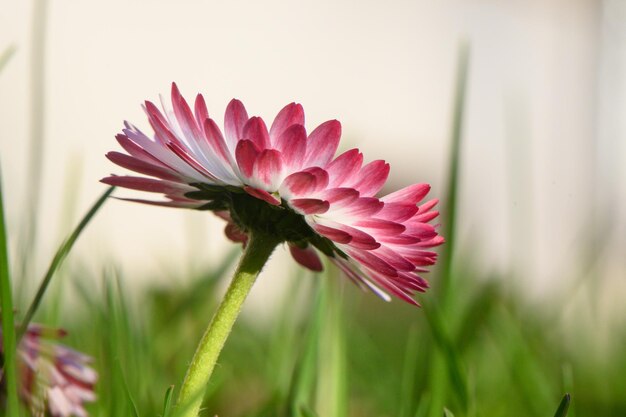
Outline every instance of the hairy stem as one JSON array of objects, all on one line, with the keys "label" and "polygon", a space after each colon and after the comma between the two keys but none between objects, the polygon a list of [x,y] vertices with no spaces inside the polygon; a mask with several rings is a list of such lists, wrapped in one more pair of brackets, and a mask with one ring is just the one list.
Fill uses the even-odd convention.
[{"label": "hairy stem", "polygon": [[242,305],[250,291],[258,275],[276,246],[279,242],[273,237],[261,234],[251,233],[250,238],[231,283],[223,299],[205,332],[198,346],[181,387],[177,402],[176,417],[197,417],[201,405],[205,390],[210,378],[220,353],[240,312]]}]

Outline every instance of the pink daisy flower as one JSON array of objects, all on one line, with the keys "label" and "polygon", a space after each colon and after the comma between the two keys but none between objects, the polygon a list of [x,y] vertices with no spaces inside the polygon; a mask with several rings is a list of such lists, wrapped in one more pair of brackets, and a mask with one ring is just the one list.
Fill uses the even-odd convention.
[{"label": "pink daisy flower", "polygon": [[87,417],[88,414],[83,406],[84,402],[91,402],[95,400],[94,385],[98,377],[96,371],[87,365],[93,360],[85,355],[53,341],[65,335],[64,330],[47,328],[37,324],[30,324],[17,349],[18,370],[20,379],[20,395],[25,404],[29,407],[33,415],[38,416],[48,415],[46,409],[52,417]]},{"label": "pink daisy flower", "polygon": [[269,128],[260,117],[249,117],[243,104],[234,98],[227,107],[224,120],[224,135],[209,113],[202,95],[197,95],[192,111],[174,83],[171,92],[172,110],[163,103],[163,112],[147,100],[144,107],[155,136],[150,137],[128,122],[116,138],[126,153],[110,152],[106,156],[117,165],[147,176],[110,176],[101,180],[107,184],[163,194],[166,200],[156,201],[131,198],[126,200],[158,205],[213,211],[227,222],[226,233],[231,240],[245,244],[250,231],[256,230],[276,236],[288,244],[291,253],[297,262],[315,271],[323,269],[318,253],[325,253],[353,282],[389,301],[389,293],[415,305],[415,292],[423,292],[429,286],[420,274],[428,271],[424,268],[435,263],[436,254],[428,249],[443,243],[443,239],[429,222],[439,215],[434,209],[437,199],[421,203],[431,187],[426,184],[416,184],[382,197],[377,197],[389,174],[389,165],[380,159],[364,165],[363,156],[356,148],[335,157],[341,134],[341,124],[336,120],[327,121],[308,133],[304,125],[304,111],[300,104],[290,103],[280,111]]}]

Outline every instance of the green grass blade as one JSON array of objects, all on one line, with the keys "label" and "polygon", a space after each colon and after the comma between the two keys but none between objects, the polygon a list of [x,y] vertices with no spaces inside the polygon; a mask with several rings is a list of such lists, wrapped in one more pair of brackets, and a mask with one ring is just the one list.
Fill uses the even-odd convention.
[{"label": "green grass blade", "polygon": [[29,308],[22,321],[22,323],[18,331],[18,341],[20,340],[40,304],[48,286],[54,274],[71,249],[83,230],[102,206],[113,191],[115,187],[109,187],[95,203],[70,235],[61,245],[54,256],[48,269]]},{"label": "green grass blade", "polygon": [[444,226],[444,236],[447,242],[442,248],[439,264],[440,276],[437,284],[439,292],[438,296],[442,298],[442,302],[447,299],[450,285],[452,260],[456,243],[456,218],[459,176],[460,155],[467,80],[469,60],[469,48],[466,44],[462,44],[459,53],[454,105],[450,152],[449,159],[448,180],[446,194],[443,200],[443,213],[441,221]]},{"label": "green grass blade", "polygon": [[445,361],[445,364],[448,371],[450,381],[459,401],[464,413],[466,413],[468,408],[468,396],[466,376],[461,361],[460,356],[455,346],[443,321],[440,310],[433,306],[424,309],[427,320],[437,348]]},{"label": "green grass blade", "polygon": [[0,56],[0,72],[2,71],[16,51],[16,47],[14,45],[10,45],[12,46],[7,47],[4,51]]},{"label": "green grass blade", "polygon": [[173,404],[173,398],[172,400],[174,389],[174,385],[171,385],[167,390],[165,394],[164,403],[163,413],[163,417],[169,417],[171,413]]},{"label": "green grass blade", "polygon": [[566,417],[570,403],[571,399],[570,393],[566,393],[562,399],[554,416],[555,417]]},{"label": "green grass blade", "polygon": [[4,366],[3,375],[6,382],[7,390],[7,397],[8,417],[14,417],[19,415],[18,406],[19,408],[18,399],[16,361],[16,344],[15,324],[13,314],[13,305],[11,280],[9,267],[8,246],[7,234],[5,224],[3,201],[1,178],[0,176],[0,304],[0,310],[2,318],[2,333]]},{"label": "green grass blade", "polygon": [[322,328],[320,338],[317,342],[319,346],[318,355],[318,374],[316,392],[316,411],[319,415],[327,417],[344,417],[348,414],[347,409],[347,370],[345,354],[345,336],[346,330],[343,317],[343,303],[340,285],[342,284],[337,275],[337,268],[327,268],[322,284],[325,295],[325,305],[322,312],[323,316]]}]

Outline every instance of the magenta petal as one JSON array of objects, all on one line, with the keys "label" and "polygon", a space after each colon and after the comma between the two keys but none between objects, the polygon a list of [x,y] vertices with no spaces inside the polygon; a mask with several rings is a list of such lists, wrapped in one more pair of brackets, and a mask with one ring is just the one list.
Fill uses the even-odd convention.
[{"label": "magenta petal", "polygon": [[249,119],[244,126],[242,135],[243,135],[241,139],[246,139],[250,140],[255,143],[260,150],[266,149],[270,147],[270,143],[269,136],[266,125],[263,120],[259,117],[254,116]]},{"label": "magenta petal", "polygon": [[409,219],[415,215],[418,211],[418,207],[414,204],[410,204],[395,202],[385,202],[384,206],[377,216],[384,219],[397,222],[403,222]]},{"label": "magenta petal", "polygon": [[375,160],[363,167],[358,173],[356,182],[353,182],[350,186],[358,190],[362,196],[373,196],[380,191],[387,179],[390,168],[389,164],[381,160]]},{"label": "magenta petal", "polygon": [[343,231],[330,227],[319,224],[312,224],[313,229],[321,235],[335,242],[345,244],[349,243],[352,239],[351,235]]},{"label": "magenta petal", "polygon": [[103,183],[141,191],[154,192],[166,194],[179,194],[181,195],[187,192],[195,190],[195,188],[185,184],[181,184],[176,182],[166,181],[149,178],[130,176],[110,176],[99,180]]},{"label": "magenta petal", "polygon": [[207,107],[204,99],[202,95],[198,94],[196,98],[194,106],[194,110],[195,116],[200,126],[202,127],[205,120],[209,118]]},{"label": "magenta petal", "polygon": [[327,165],[325,168],[329,175],[329,186],[334,187],[339,187],[351,180],[354,175],[360,171],[363,160],[363,156],[358,149],[352,149],[340,155]]},{"label": "magenta petal", "polygon": [[285,131],[293,125],[304,125],[304,112],[302,106],[296,103],[290,103],[283,108],[278,114],[274,120],[270,129],[270,136],[272,140],[272,143],[276,143],[276,139],[280,137]]},{"label": "magenta petal", "polygon": [[281,200],[264,190],[248,186],[245,186],[244,189],[247,193],[255,197],[265,201],[270,204],[277,206],[281,204]]},{"label": "magenta petal", "polygon": [[382,259],[378,256],[369,251],[365,251],[356,249],[347,249],[349,255],[362,264],[367,267],[377,272],[386,276],[395,277],[398,275],[397,270],[388,263]]},{"label": "magenta petal", "polygon": [[227,165],[231,163],[231,156],[225,141],[219,128],[215,122],[209,118],[204,119],[204,135],[208,143],[215,154],[221,159],[223,163]]},{"label": "magenta petal", "polygon": [[167,121],[156,106],[150,101],[145,102],[146,111],[148,116],[149,122],[155,133],[155,137],[160,143],[165,144],[171,142],[175,143],[181,147],[184,147],[176,136],[171,130]]},{"label": "magenta petal", "polygon": [[240,140],[237,144],[235,152],[235,155],[238,166],[242,174],[248,178],[252,177],[253,173],[254,164],[259,154],[259,150],[253,142],[249,140]]},{"label": "magenta petal", "polygon": [[317,167],[311,167],[302,171],[313,175],[315,178],[315,191],[319,191],[324,189],[328,186],[329,178],[328,174],[324,169]]},{"label": "magenta petal", "polygon": [[188,208],[192,208],[192,209],[200,207],[206,203],[195,200],[183,200],[161,201],[154,201],[142,199],[132,198],[119,198],[115,197],[116,199],[124,201],[134,202],[151,205],[165,207]]},{"label": "magenta petal", "polygon": [[384,205],[381,201],[376,198],[372,197],[360,197],[344,208],[345,212],[351,216],[359,218],[364,217],[368,217],[372,216],[377,213],[382,209]]},{"label": "magenta petal", "polygon": [[106,157],[113,162],[118,165],[133,171],[167,180],[176,181],[180,181],[181,177],[176,172],[164,167],[155,165],[137,158],[118,152],[113,151],[107,153]]},{"label": "magenta petal", "polygon": [[397,270],[409,272],[415,270],[415,265],[401,255],[395,251],[385,246],[382,246],[373,252],[382,259],[388,263]]},{"label": "magenta petal", "polygon": [[273,138],[274,144],[274,148],[280,150],[283,155],[284,162],[290,167],[299,168],[302,166],[306,150],[306,131],[303,125],[293,125],[282,132],[278,138]]},{"label": "magenta petal", "polygon": [[290,194],[294,196],[308,195],[308,194],[312,193],[316,186],[316,178],[313,174],[306,172],[297,172],[287,176],[280,187],[286,189],[286,194]]},{"label": "magenta petal", "polygon": [[259,154],[254,163],[253,172],[253,176],[254,180],[259,181],[267,187],[273,190],[277,190],[279,185],[275,183],[280,177],[282,173],[282,157],[279,151],[271,149],[265,149]]},{"label": "magenta petal", "polygon": [[309,136],[307,142],[307,149],[304,166],[314,166],[325,167],[331,160],[336,152],[341,134],[341,124],[336,120],[330,120],[317,127]]},{"label": "magenta petal", "polygon": [[355,248],[359,249],[368,250],[373,250],[378,248],[382,245],[376,241],[372,236],[358,229],[342,224],[337,224],[337,226],[331,224],[331,225],[349,234],[353,238],[348,245]]},{"label": "magenta petal", "polygon": [[361,220],[355,223],[355,226],[366,228],[376,232],[376,234],[387,235],[392,235],[399,234],[403,233],[407,228],[402,224],[386,220],[374,218]]},{"label": "magenta petal", "polygon": [[405,234],[400,234],[398,235],[382,235],[377,236],[378,240],[385,244],[408,245],[415,245],[421,242],[421,239],[418,237]]},{"label": "magenta petal", "polygon": [[432,199],[419,206],[419,209],[418,214],[422,214],[427,212],[431,210],[439,201],[438,199]]},{"label": "magenta petal", "polygon": [[429,211],[422,214],[419,214],[415,216],[412,220],[414,220],[420,222],[426,223],[432,220],[438,216],[440,212],[436,211]]},{"label": "magenta petal", "polygon": [[238,141],[243,138],[243,130],[244,126],[248,120],[248,116],[245,107],[239,100],[233,99],[228,105],[225,114],[225,119],[224,126],[226,139],[230,150],[234,149],[237,145]]},{"label": "magenta petal", "polygon": [[341,208],[352,203],[359,197],[359,192],[351,188],[332,188],[323,191],[320,198],[322,198],[330,203],[333,208]]},{"label": "magenta petal", "polygon": [[303,214],[307,215],[314,214],[321,214],[327,212],[330,206],[328,202],[323,200],[307,198],[300,199],[293,199],[289,200],[289,204],[295,209]]},{"label": "magenta petal", "polygon": [[201,134],[200,129],[188,104],[182,96],[176,84],[172,82],[171,96],[174,113],[179,124],[185,136],[191,138],[200,138]]},{"label": "magenta petal", "polygon": [[413,236],[419,237],[421,239],[430,239],[436,236],[437,234],[436,230],[434,226],[429,224],[411,221],[404,224],[406,232],[406,234]]},{"label": "magenta petal", "polygon": [[420,201],[427,195],[430,190],[430,185],[426,184],[413,184],[395,192],[389,194],[381,198],[385,203],[390,203],[394,202],[403,203],[416,204]]},{"label": "magenta petal", "polygon": [[200,163],[194,158],[182,147],[176,143],[170,142],[167,146],[182,160],[198,172],[213,181],[218,181],[214,174],[210,172]]},{"label": "magenta petal", "polygon": [[319,272],[323,270],[322,263],[317,253],[310,245],[305,248],[301,248],[295,245],[290,243],[288,244],[290,252],[293,258],[301,265],[315,272]]}]

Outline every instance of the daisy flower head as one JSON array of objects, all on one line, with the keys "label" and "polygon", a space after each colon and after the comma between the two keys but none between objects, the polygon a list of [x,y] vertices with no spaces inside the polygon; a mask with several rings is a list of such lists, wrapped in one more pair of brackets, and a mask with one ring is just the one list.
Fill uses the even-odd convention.
[{"label": "daisy flower head", "polygon": [[429,222],[439,215],[434,209],[437,200],[422,202],[430,188],[427,184],[415,184],[385,196],[378,196],[389,174],[389,165],[380,159],[365,164],[362,152],[354,148],[335,157],[341,134],[341,124],[336,120],[326,121],[308,133],[305,127],[303,107],[293,102],[284,107],[269,126],[261,117],[250,117],[242,103],[234,98],[227,106],[222,131],[213,117],[209,115],[203,96],[199,94],[192,105],[187,102],[173,83],[171,91],[171,108],[162,100],[162,109],[146,100],[144,108],[154,134],[150,137],[128,122],[116,138],[126,153],[111,151],[106,155],[113,163],[145,176],[110,176],[101,180],[107,184],[162,194],[165,199],[155,201],[132,198],[128,200],[157,205],[212,211],[227,222],[225,232],[231,240],[245,244],[251,232],[266,234],[288,244],[290,252],[296,261],[314,271],[323,269],[318,253],[326,254],[353,282],[389,301],[389,293],[415,305],[414,294],[425,290],[429,285],[421,276],[426,267],[435,263],[436,254],[429,249],[442,243],[443,239]]},{"label": "daisy flower head", "polygon": [[[64,330],[45,327],[38,324],[30,323],[17,349],[17,360],[20,383],[19,393],[22,400],[28,407],[34,416],[49,415],[53,417],[87,417],[88,414],[84,407],[84,402],[93,402],[96,398],[94,391],[94,386],[98,378],[96,371],[89,366],[92,358],[55,341],[66,334]],[[0,339],[3,334],[0,329]]]}]

